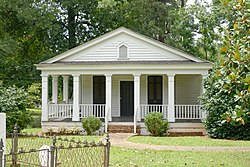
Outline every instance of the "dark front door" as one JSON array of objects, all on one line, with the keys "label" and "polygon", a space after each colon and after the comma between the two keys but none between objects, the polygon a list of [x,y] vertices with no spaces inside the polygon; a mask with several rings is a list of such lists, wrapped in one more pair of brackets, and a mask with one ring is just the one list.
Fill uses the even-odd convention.
[{"label": "dark front door", "polygon": [[132,81],[121,81],[120,84],[120,104],[121,116],[133,116],[134,114],[134,82]]}]

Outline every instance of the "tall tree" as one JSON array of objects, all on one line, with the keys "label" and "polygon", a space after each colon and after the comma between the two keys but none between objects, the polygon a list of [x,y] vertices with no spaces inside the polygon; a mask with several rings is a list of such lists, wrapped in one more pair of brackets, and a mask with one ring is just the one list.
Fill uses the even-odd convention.
[{"label": "tall tree", "polygon": [[243,0],[230,0],[232,1],[225,0],[223,3],[223,7],[233,14],[233,21],[231,15],[227,20],[231,21],[226,31],[224,31],[224,41],[223,46],[220,51],[221,53],[221,61],[217,63],[211,72],[206,82],[205,86],[207,90],[203,98],[204,107],[208,114],[206,121],[206,126],[208,133],[211,137],[218,138],[245,139],[250,139],[250,65],[250,43],[249,39],[250,35],[249,27],[250,23],[249,14],[250,2]]}]

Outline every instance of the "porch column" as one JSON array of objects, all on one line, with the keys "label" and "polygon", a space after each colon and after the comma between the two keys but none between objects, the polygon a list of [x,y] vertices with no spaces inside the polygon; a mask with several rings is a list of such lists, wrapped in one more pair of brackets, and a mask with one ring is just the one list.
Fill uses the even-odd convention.
[{"label": "porch column", "polygon": [[141,121],[140,106],[140,74],[134,74],[134,113],[136,117],[137,121]]},{"label": "porch column", "polygon": [[112,120],[111,112],[112,96],[112,74],[108,74],[104,75],[106,76],[106,110],[109,122],[110,121]]},{"label": "porch column", "polygon": [[174,80],[175,74],[168,74],[168,121],[171,122],[175,122],[175,93],[174,89],[175,91]]},{"label": "porch column", "polygon": [[[205,93],[206,90],[204,86],[204,81],[207,77],[209,75],[202,75],[201,78],[201,92],[200,90],[201,94],[200,92],[201,96]],[[202,110],[202,122],[205,121],[206,116],[207,116],[206,112]]]},{"label": "porch column", "polygon": [[68,103],[68,88],[69,90],[68,85],[69,85],[68,80],[69,76],[63,76],[63,100],[67,105]]},{"label": "porch column", "polygon": [[57,75],[53,75],[52,78],[52,103],[57,104],[58,104],[58,76]]},{"label": "porch column", "polygon": [[48,121],[48,75],[44,74],[40,75],[42,76],[42,116],[41,120],[44,121]]},{"label": "porch column", "polygon": [[72,121],[80,121],[79,114],[79,82],[80,74],[73,74],[73,116]]}]

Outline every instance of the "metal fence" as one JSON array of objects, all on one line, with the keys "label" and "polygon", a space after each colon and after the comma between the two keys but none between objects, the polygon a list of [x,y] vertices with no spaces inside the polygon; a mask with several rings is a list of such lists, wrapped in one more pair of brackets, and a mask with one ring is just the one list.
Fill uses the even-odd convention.
[{"label": "metal fence", "polygon": [[107,134],[106,138],[103,139],[106,141],[99,141],[99,143],[69,139],[61,137],[52,136],[48,136],[29,134],[23,134],[17,133],[17,127],[15,126],[13,133],[6,136],[11,135],[9,139],[7,139],[6,149],[4,153],[4,148],[2,140],[0,142],[0,167],[10,167],[28,166],[57,167],[81,167],[109,167],[109,162],[110,148],[109,135]]}]

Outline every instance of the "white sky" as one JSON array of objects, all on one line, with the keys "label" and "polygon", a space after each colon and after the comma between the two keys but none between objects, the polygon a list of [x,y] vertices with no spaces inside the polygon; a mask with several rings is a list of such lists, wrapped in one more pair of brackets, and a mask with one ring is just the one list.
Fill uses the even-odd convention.
[{"label": "white sky", "polygon": [[[188,0],[187,3],[187,5],[194,4],[195,0]],[[199,0],[202,1],[206,2],[210,4],[212,3],[212,0]]]}]

